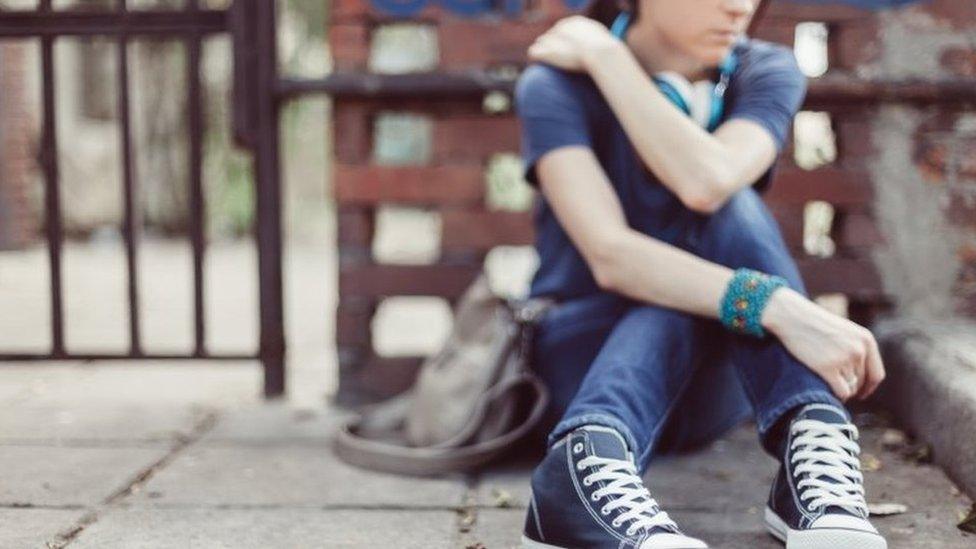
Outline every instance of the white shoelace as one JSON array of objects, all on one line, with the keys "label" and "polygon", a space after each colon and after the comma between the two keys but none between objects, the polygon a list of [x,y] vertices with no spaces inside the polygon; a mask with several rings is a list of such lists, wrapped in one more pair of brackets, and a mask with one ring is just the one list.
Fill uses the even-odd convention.
[{"label": "white shoelace", "polygon": [[[817,420],[797,420],[792,427],[794,433],[800,434],[793,439],[791,449],[801,448],[793,453],[791,462],[799,464],[793,467],[794,474],[798,477],[804,473],[809,473],[809,477],[801,479],[798,485],[800,501],[810,500],[806,505],[809,511],[827,505],[837,505],[858,516],[867,516],[867,505],[864,497],[863,478],[858,457],[860,450],[856,442],[858,435],[857,427],[851,424],[841,425],[827,423]],[[847,437],[846,432],[851,432],[852,438]]]},{"label": "white shoelace", "polygon": [[665,512],[661,511],[638,475],[633,464],[629,461],[595,456],[589,456],[579,461],[576,468],[583,470],[591,466],[598,466],[599,470],[584,477],[583,483],[586,487],[600,480],[610,481],[608,484],[594,491],[591,497],[592,501],[599,501],[605,496],[610,496],[609,500],[601,509],[601,514],[608,517],[616,508],[628,509],[613,519],[612,523],[615,528],[626,522],[631,521],[626,531],[627,536],[632,535],[642,528],[650,529],[657,526],[678,528],[676,524]]}]

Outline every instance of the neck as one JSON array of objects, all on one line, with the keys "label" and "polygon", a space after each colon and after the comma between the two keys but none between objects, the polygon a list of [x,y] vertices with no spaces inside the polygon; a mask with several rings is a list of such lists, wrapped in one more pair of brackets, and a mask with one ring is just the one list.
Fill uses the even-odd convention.
[{"label": "neck", "polygon": [[625,36],[625,42],[645,71],[652,75],[662,71],[672,71],[682,75],[690,81],[694,81],[706,78],[710,68],[704,63],[680,52],[653,26],[635,22],[628,30]]}]

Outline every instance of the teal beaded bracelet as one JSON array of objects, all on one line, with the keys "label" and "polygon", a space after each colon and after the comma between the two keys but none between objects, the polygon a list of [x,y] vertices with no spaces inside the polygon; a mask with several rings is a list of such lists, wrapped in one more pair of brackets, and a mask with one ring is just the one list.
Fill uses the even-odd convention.
[{"label": "teal beaded bracelet", "polygon": [[722,323],[732,332],[751,335],[760,338],[766,335],[761,323],[761,316],[771,294],[778,288],[786,285],[786,280],[780,276],[770,275],[757,271],[745,268],[739,268],[735,272],[727,287],[720,305],[719,316]]}]

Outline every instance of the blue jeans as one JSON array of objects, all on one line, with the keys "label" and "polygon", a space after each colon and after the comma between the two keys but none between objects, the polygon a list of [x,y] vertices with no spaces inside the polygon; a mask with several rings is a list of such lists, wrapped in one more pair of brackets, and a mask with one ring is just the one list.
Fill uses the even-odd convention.
[{"label": "blue jeans", "polygon": [[[755,419],[762,447],[771,455],[777,455],[778,435],[771,429],[785,412],[804,403],[820,402],[843,406],[823,379],[792,356],[772,334],[762,340],[729,332],[716,320],[632,300],[608,291],[560,302],[540,322],[534,349],[534,368],[550,389],[552,397],[546,428],[552,427],[547,440],[550,445],[580,424],[600,424],[617,429],[626,438],[635,455],[640,472],[646,469],[653,455],[681,452],[706,444],[750,417]],[[784,277],[795,291],[808,295],[774,218],[755,190],[747,187],[734,195],[720,210],[708,216],[688,211],[683,238],[674,244],[708,260],[733,268],[747,267]]]}]

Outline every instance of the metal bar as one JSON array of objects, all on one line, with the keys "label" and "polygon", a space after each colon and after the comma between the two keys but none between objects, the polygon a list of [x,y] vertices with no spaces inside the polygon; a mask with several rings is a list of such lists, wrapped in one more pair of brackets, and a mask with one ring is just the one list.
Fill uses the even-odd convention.
[{"label": "metal bar", "polygon": [[44,37],[90,35],[116,35],[120,34],[168,36],[191,33],[204,34],[224,32],[227,28],[227,12],[223,10],[202,10],[191,13],[168,10],[142,10],[129,13],[115,12],[90,12],[71,10],[45,11],[41,8],[37,11],[0,11],[0,37]]},{"label": "metal bar", "polygon": [[256,23],[246,2],[236,2],[230,7],[229,22],[233,53],[233,85],[232,94],[233,132],[235,143],[240,147],[253,150],[255,146],[254,131],[255,124],[254,91],[253,84],[257,53],[254,38]]},{"label": "metal bar", "polygon": [[[132,152],[130,113],[128,60],[128,35],[124,33],[118,36],[118,71],[117,84],[118,108],[120,123],[120,132],[124,197],[123,233],[125,242],[128,286],[130,353],[137,356],[142,354],[140,331],[138,279],[138,248],[139,232],[141,225],[138,204],[134,161]],[[119,0],[119,11],[127,12],[126,0]]]},{"label": "metal bar", "polygon": [[[55,82],[53,52],[53,37],[47,36],[41,38],[42,91],[43,117],[41,143],[40,162],[45,184],[45,228],[48,247],[51,295],[51,332],[52,336],[51,355],[55,357],[65,356],[62,284],[62,259],[61,246],[62,230],[60,206],[58,155],[56,124]],[[40,0],[39,10],[47,11],[51,10],[51,0]]]},{"label": "metal bar", "polygon": [[[192,250],[195,351],[196,356],[205,356],[204,284],[205,222],[205,203],[202,182],[202,139],[203,135],[201,85],[200,78],[201,38],[199,34],[192,34],[186,38],[187,57],[186,74],[188,86],[189,180],[189,231]],[[186,12],[194,12],[198,9],[195,0],[191,0],[187,2]]]},{"label": "metal bar", "polygon": [[[11,353],[0,354],[0,367],[6,362],[57,360],[72,360],[89,361],[141,359],[158,360],[192,361],[202,358],[209,360],[257,360],[259,356],[252,354],[228,354],[208,355],[204,357],[200,357],[193,355],[143,353],[137,356],[126,354],[111,354],[87,353],[56,355],[51,354]],[[188,361],[188,365],[196,364]]]},{"label": "metal bar", "polygon": [[425,99],[436,100],[458,98],[478,98],[491,91],[514,92],[515,80],[509,77],[500,77],[484,71],[468,71],[464,72],[446,72],[388,75],[353,72],[337,72],[321,79],[281,78],[276,91],[280,99],[292,99],[298,96],[319,93],[331,95],[336,98],[351,98],[393,100],[402,99]]},{"label": "metal bar", "polygon": [[[337,98],[350,98],[380,100],[426,99],[435,100],[479,97],[488,92],[499,91],[510,93],[514,92],[514,80],[496,76],[484,71],[441,73],[432,73],[392,75],[340,72],[321,79],[281,79],[276,90],[279,99],[285,100],[308,94],[327,94]],[[960,78],[937,80],[870,80],[841,75],[831,75],[810,80],[806,102],[820,104],[864,104],[894,102],[923,103],[976,102],[976,78]]]},{"label": "metal bar", "polygon": [[285,370],[284,366],[285,348],[283,308],[281,206],[279,143],[279,103],[275,95],[275,85],[278,81],[275,12],[275,3],[262,0],[247,0],[252,9],[252,14],[257,25],[256,41],[257,45],[256,96],[257,124],[255,157],[258,261],[260,297],[260,353],[265,372],[264,393],[266,397],[281,396],[285,390]]}]

